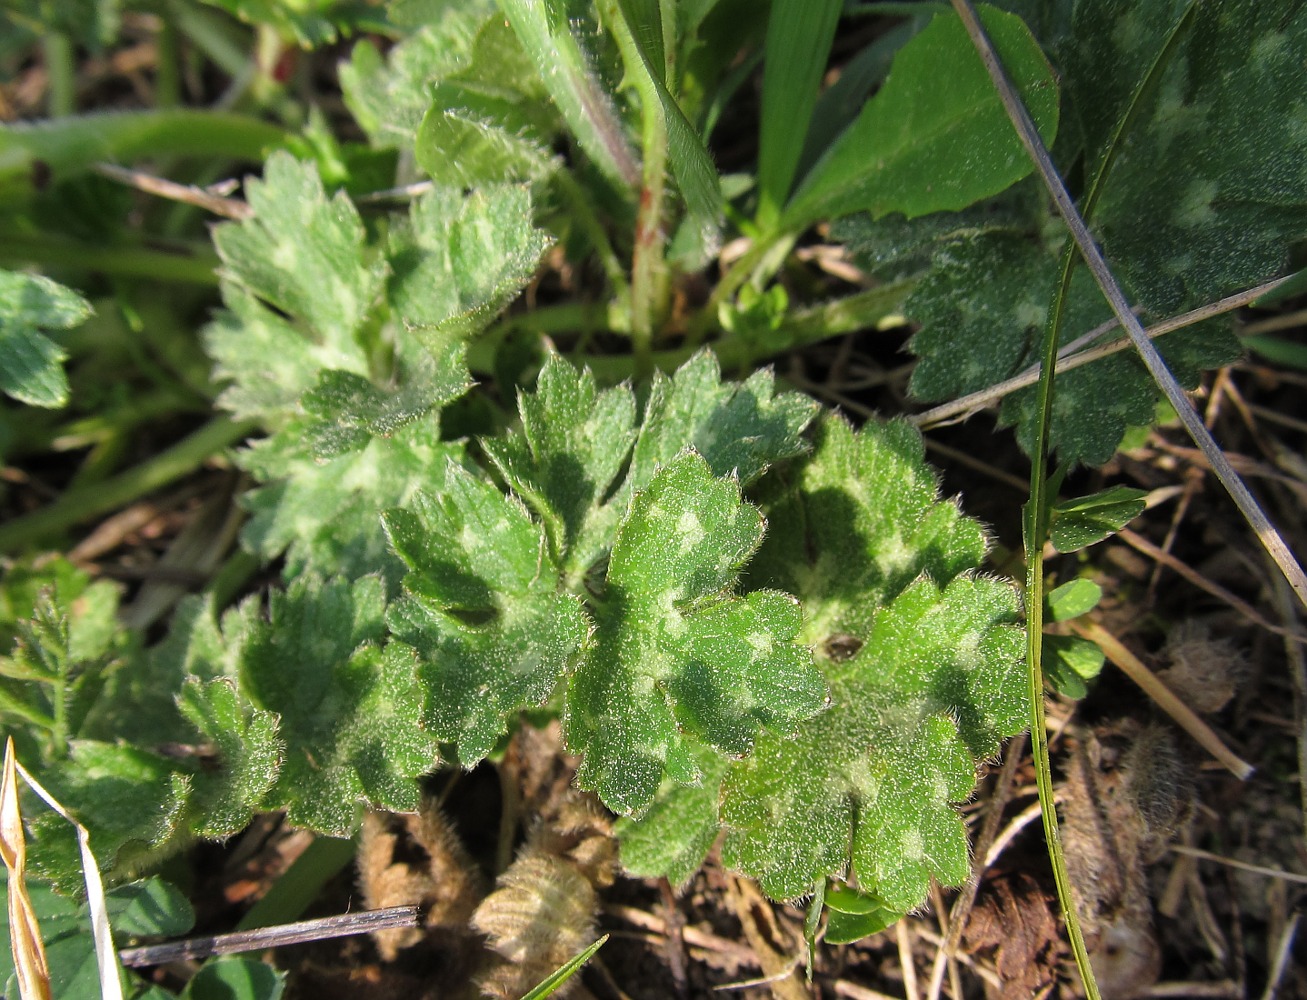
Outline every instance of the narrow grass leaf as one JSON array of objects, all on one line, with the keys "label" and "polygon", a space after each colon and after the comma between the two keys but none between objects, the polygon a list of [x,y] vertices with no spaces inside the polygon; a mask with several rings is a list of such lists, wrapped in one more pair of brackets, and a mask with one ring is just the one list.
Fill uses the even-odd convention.
[{"label": "narrow grass leaf", "polygon": [[[1003,108],[957,16],[943,12],[902,48],[882,89],[865,105],[861,114],[809,173],[782,215],[782,228],[798,230],[816,221],[867,210],[877,217],[896,210],[909,217],[949,209],[957,210],[998,192],[1030,173],[1031,167],[1017,139],[1007,130]],[[982,16],[1042,134],[1051,141],[1058,124],[1058,88],[1054,74],[1037,43],[1021,19],[986,6]],[[940,66],[950,67],[941,77]]]},{"label": "narrow grass leaf", "polygon": [[843,5],[842,0],[774,0],[769,14],[765,47],[758,171],[759,220],[765,228],[777,220],[791,188],[834,37],[835,30]]},{"label": "narrow grass leaf", "polygon": [[552,995],[589,961],[607,941],[610,936],[604,935],[575,956],[522,997],[522,1000],[541,1000]]}]

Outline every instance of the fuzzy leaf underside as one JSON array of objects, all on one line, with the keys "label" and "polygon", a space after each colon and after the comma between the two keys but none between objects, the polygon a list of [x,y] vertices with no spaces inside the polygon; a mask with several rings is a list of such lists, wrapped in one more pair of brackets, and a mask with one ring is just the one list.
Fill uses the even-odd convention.
[{"label": "fuzzy leaf underside", "polygon": [[585,755],[577,779],[620,813],[635,813],[649,804],[666,774],[682,782],[695,783],[701,778],[690,737],[696,737],[729,754],[747,753],[760,726],[787,728],[821,710],[827,692],[807,650],[793,642],[802,620],[794,599],[774,591],[758,591],[741,598],[730,594],[741,568],[762,539],[763,521],[757,510],[741,501],[738,482],[714,477],[705,459],[688,451],[658,471],[646,489],[636,492],[613,547],[594,646],[570,678],[565,725],[570,749]]},{"label": "fuzzy leaf underside", "polygon": [[403,583],[409,595],[392,610],[389,622],[393,635],[416,650],[425,694],[423,713],[426,725],[441,740],[457,744],[460,763],[470,767],[487,755],[507,728],[510,714],[545,701],[586,637],[588,623],[577,599],[557,592],[557,572],[549,555],[544,533],[519,502],[452,464],[440,494],[419,494],[409,508],[389,510],[383,517],[391,545],[410,570]]},{"label": "fuzzy leaf underside", "polygon": [[91,313],[90,304],[81,295],[45,277],[0,270],[0,391],[23,403],[50,408],[63,407],[68,402],[69,386],[62,365],[67,353],[41,331],[69,329],[82,324]]}]

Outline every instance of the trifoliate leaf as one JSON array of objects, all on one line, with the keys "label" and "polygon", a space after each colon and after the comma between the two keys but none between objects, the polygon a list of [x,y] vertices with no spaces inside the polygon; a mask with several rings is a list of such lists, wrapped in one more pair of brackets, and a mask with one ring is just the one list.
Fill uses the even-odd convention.
[{"label": "trifoliate leaf", "polygon": [[246,827],[277,779],[285,747],[278,735],[277,717],[271,712],[254,708],[241,698],[234,683],[226,678],[203,683],[193,678],[186,682],[177,698],[179,711],[198,731],[203,741],[212,743],[218,755],[218,768],[198,770],[193,779],[198,817],[194,830],[201,836],[219,838],[231,836]]},{"label": "trifoliate leaf", "polygon": [[533,224],[531,199],[527,188],[515,186],[492,186],[465,195],[461,188],[438,187],[413,202],[408,225],[395,228],[389,250],[394,274],[388,294],[394,310],[431,351],[439,356],[449,337],[465,337],[480,330],[526,286],[551,240]]},{"label": "trifoliate leaf", "polygon": [[635,396],[627,385],[599,392],[589,370],[581,372],[556,355],[550,355],[540,373],[534,393],[519,394],[522,427],[520,432],[481,442],[484,449],[511,488],[540,516],[549,534],[552,554],[572,573],[583,573],[600,555],[596,550],[572,551],[580,535],[610,545],[618,510],[600,506],[626,461],[635,437]]},{"label": "trifoliate leaf", "polygon": [[1016,595],[1009,585],[985,579],[957,578],[942,590],[925,578],[905,589],[876,618],[856,657],[827,667],[834,705],[830,711],[800,726],[796,736],[768,734],[759,740],[751,757],[731,765],[723,786],[723,862],[757,878],[769,895],[786,900],[806,893],[819,878],[851,875],[891,907],[904,911],[921,904],[932,876],[947,884],[959,884],[969,876],[966,833],[953,805],[968,797],[974,787],[976,759],[994,753],[1000,737],[1020,731],[1026,721]]},{"label": "trifoliate leaf", "polygon": [[571,677],[565,729],[571,750],[586,754],[577,778],[618,812],[635,813],[652,801],[665,773],[680,782],[697,782],[701,776],[688,733],[731,755],[748,752],[760,726],[788,727],[820,710],[826,691],[808,650],[793,643],[802,621],[794,599],[773,591],[758,591],[741,598],[729,594],[740,570],[761,540],[764,522],[756,509],[741,501],[737,481],[715,478],[706,460],[688,451],[658,471],[646,489],[637,492],[621,525],[609,562],[606,595],[599,609],[595,647]]},{"label": "trifoliate leaf", "polygon": [[286,808],[290,822],[336,836],[352,833],[365,803],[397,811],[416,810],[419,799],[417,778],[436,763],[436,744],[420,725],[421,694],[414,657],[400,647],[382,651],[378,644],[384,633],[385,590],[381,580],[373,575],[350,582],[341,579],[323,580],[307,575],[296,578],[285,592],[272,592],[266,622],[261,616],[257,598],[249,599],[224,619],[224,635],[239,646],[240,687],[256,707],[280,716],[280,736],[285,744],[285,761],[265,802],[267,807]]},{"label": "trifoliate leaf", "polygon": [[856,432],[842,417],[830,416],[819,425],[813,454],[792,473],[781,469],[781,478],[762,496],[772,529],[751,569],[751,579],[798,595],[807,613],[806,638],[815,644],[862,636],[884,605],[923,572],[942,583],[979,564],[987,547],[980,524],[962,516],[956,502],[939,502],[938,476],[925,461],[921,434],[905,422],[869,422]]},{"label": "trifoliate leaf", "polygon": [[0,270],[0,391],[23,403],[46,407],[62,407],[68,402],[69,386],[62,365],[67,353],[40,330],[71,329],[85,321],[91,312],[90,304],[79,294],[45,277]]},{"label": "trifoliate leaf", "polygon": [[247,290],[283,312],[302,319],[316,335],[338,346],[349,342],[375,304],[383,286],[387,265],[366,247],[364,227],[356,209],[343,191],[328,199],[315,166],[278,151],[267,160],[263,181],[251,178],[245,183],[247,200],[256,213],[251,220],[217,226],[212,237],[223,263],[223,279]]},{"label": "trifoliate leaf", "polygon": [[1145,510],[1147,491],[1121,486],[1116,486],[1092,495],[1059,502],[1054,505],[1051,513],[1050,536],[1057,551],[1065,553],[1077,551],[1113,535]]},{"label": "trifoliate leaf", "polygon": [[391,610],[391,633],[414,649],[426,693],[422,709],[425,725],[441,740],[457,744],[460,762],[469,767],[488,754],[507,727],[511,713],[545,702],[586,637],[588,623],[577,599],[557,591],[557,574],[542,527],[534,522],[520,503],[454,465],[448,467],[442,492],[418,495],[409,508],[388,510],[383,518],[392,546],[411,570],[403,582],[409,595]]}]

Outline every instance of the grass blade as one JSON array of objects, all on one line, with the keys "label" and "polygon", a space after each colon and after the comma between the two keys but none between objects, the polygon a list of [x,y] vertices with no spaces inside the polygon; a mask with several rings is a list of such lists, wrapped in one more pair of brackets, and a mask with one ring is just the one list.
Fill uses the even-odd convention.
[{"label": "grass blade", "polygon": [[577,972],[599,949],[608,939],[608,935],[604,935],[575,956],[540,983],[522,998],[522,1000],[540,1000],[551,995]]},{"label": "grass blade", "polygon": [[842,6],[841,0],[774,0],[769,15],[765,47],[758,177],[759,193],[759,225],[768,230],[777,220],[791,188],[817,98]]}]

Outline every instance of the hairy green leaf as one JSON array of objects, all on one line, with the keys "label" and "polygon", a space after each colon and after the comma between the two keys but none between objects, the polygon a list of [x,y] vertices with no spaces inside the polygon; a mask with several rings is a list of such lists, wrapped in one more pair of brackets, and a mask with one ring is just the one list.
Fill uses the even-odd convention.
[{"label": "hairy green leaf", "polygon": [[[897,211],[909,217],[947,209],[960,209],[1004,189],[1034,169],[1012,129],[985,69],[956,14],[942,13],[903,46],[881,90],[864,106],[863,111],[808,174],[783,214],[782,227],[800,229],[818,219],[869,211],[875,216]],[[979,12],[1011,78],[1046,141],[1051,142],[1058,122],[1058,91],[1055,77],[1036,41],[1019,18],[982,5]],[[949,66],[949,72],[941,76],[939,66]]]},{"label": "hairy green leaf", "polygon": [[500,185],[465,194],[460,188],[439,187],[418,198],[411,207],[408,225],[397,227],[391,238],[389,251],[393,273],[389,300],[406,325],[438,358],[450,337],[464,338],[480,330],[522,290],[531,278],[550,241],[544,232],[533,225],[531,197],[525,187]]},{"label": "hairy green leaf", "polygon": [[727,754],[749,751],[760,726],[789,727],[821,710],[826,690],[807,650],[793,642],[802,619],[794,599],[774,591],[758,591],[738,598],[729,591],[763,534],[759,511],[741,501],[737,482],[716,478],[703,457],[689,451],[661,468],[633,499],[612,550],[594,648],[570,678],[566,722],[568,746],[585,757],[577,776],[582,786],[595,789],[610,807],[628,814],[643,809],[653,798],[665,774],[685,783],[701,780],[690,736],[698,737]]},{"label": "hairy green leaf", "polygon": [[826,669],[832,686],[833,709],[799,728],[798,736],[765,735],[750,757],[732,766],[723,785],[724,862],[758,879],[770,896],[786,899],[805,894],[818,879],[833,875],[854,877],[893,908],[905,911],[922,903],[932,876],[946,884],[961,884],[969,875],[966,832],[953,806],[974,790],[976,760],[994,753],[1000,737],[1018,732],[1025,725],[1016,596],[1009,584],[959,577],[942,590],[924,578],[900,593],[876,618],[856,657]]},{"label": "hairy green leaf", "polygon": [[211,743],[217,752],[219,768],[198,770],[194,777],[196,818],[195,829],[202,836],[220,838],[233,836],[247,826],[277,779],[286,746],[278,735],[277,717],[271,712],[254,708],[240,697],[233,681],[223,678],[204,683],[192,677],[184,685],[177,699],[180,712],[197,730],[202,740]]},{"label": "hairy green leaf", "polygon": [[68,401],[69,386],[62,364],[67,352],[40,331],[72,328],[84,322],[91,313],[90,304],[79,294],[47,278],[0,270],[0,391],[23,403],[46,407],[63,407]]},{"label": "hairy green leaf", "polygon": [[505,731],[510,713],[545,701],[585,640],[588,623],[577,599],[557,592],[557,575],[544,534],[520,503],[456,466],[449,466],[441,493],[419,494],[409,508],[389,510],[383,516],[391,544],[410,570],[403,583],[409,595],[392,609],[389,625],[395,637],[415,648],[425,689],[424,722],[439,739],[456,744],[460,762],[469,767],[487,755]]},{"label": "hairy green leaf", "polygon": [[380,649],[384,628],[385,592],[381,580],[373,575],[350,582],[301,576],[270,596],[268,620],[262,618],[257,598],[249,599],[223,619],[224,637],[235,646],[241,689],[257,708],[279,715],[279,735],[285,746],[284,761],[264,807],[285,808],[290,822],[335,835],[349,835],[361,815],[363,803],[398,811],[416,810],[419,797],[417,778],[437,763],[435,740],[420,726],[421,698],[414,657],[402,648]]},{"label": "hairy green leaf", "polygon": [[342,191],[328,200],[316,168],[279,151],[267,159],[263,179],[247,179],[245,196],[256,214],[250,220],[216,226],[212,236],[224,266],[223,278],[255,295],[285,313],[302,318],[316,335],[341,346],[348,344],[381,293],[387,266],[366,248],[364,227],[354,206]]}]

